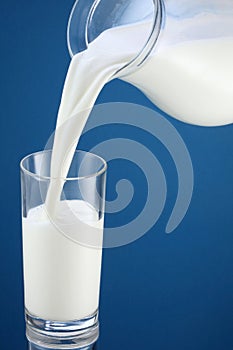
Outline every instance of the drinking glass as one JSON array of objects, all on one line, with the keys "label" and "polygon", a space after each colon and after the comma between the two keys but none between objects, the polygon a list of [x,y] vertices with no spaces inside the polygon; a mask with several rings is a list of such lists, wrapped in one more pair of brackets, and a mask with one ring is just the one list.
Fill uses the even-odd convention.
[{"label": "drinking glass", "polygon": [[[106,172],[107,166],[105,161],[98,156],[87,152],[79,151],[75,152],[69,172],[66,178],[50,178],[52,151],[43,151],[26,156],[21,162],[22,222],[24,274],[24,287],[26,330],[27,338],[31,344],[41,347],[57,349],[85,348],[96,341],[99,334],[98,311],[101,270]],[[58,201],[53,203],[53,208],[47,206],[46,197],[51,188],[56,189],[62,188]]]}]

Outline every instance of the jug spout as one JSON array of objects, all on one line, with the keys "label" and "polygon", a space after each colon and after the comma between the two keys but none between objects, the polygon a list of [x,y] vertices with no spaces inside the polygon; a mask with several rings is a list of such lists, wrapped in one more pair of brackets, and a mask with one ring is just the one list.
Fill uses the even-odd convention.
[{"label": "jug spout", "polygon": [[[67,31],[67,41],[69,52],[71,57],[76,54],[87,49],[89,44],[92,42],[105,31],[116,27],[134,25],[134,24],[144,22],[146,25],[144,32],[141,36],[137,51],[132,59],[118,71],[116,72],[116,76],[120,76],[128,74],[135,70],[148,58],[156,43],[164,21],[164,4],[163,0],[134,0],[119,1],[113,0],[76,0],[70,15]],[[129,46],[131,43],[125,43]]]}]

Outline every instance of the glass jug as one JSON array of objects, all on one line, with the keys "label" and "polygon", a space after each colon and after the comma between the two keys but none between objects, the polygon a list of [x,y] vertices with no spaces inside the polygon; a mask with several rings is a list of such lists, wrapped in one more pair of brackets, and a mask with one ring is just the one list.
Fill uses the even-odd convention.
[{"label": "glass jug", "polygon": [[233,0],[227,0],[90,0],[76,0],[70,16],[67,35],[69,52],[71,56],[82,51],[103,32],[121,26],[137,25],[137,23],[145,22],[149,28],[141,49],[135,55],[134,59],[115,73],[114,77],[127,81],[137,87],[149,97],[153,103],[173,117],[188,123],[206,126],[213,126],[229,124],[233,122]]}]

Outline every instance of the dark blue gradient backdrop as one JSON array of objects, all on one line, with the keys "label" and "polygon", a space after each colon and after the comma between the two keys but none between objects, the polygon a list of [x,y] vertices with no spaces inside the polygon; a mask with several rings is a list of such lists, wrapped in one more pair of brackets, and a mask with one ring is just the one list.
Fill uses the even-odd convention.
[{"label": "dark blue gradient backdrop", "polygon": [[[177,175],[172,161],[163,147],[155,140],[136,129],[130,131],[130,137],[144,143],[160,160],[167,178],[168,192],[166,207],[159,221],[144,237],[128,246],[104,251],[100,310],[101,330],[99,345],[100,350],[132,349],[185,350],[233,350],[233,155],[233,126],[214,128],[204,128],[187,125],[167,117],[181,134],[190,152],[194,167],[195,181],[193,200],[185,219],[172,235],[165,235],[165,227],[174,204],[177,192]],[[70,60],[66,46],[66,27],[73,0],[47,1],[12,0],[0,2],[1,77],[0,82],[1,112],[1,178],[0,185],[1,189],[0,290],[0,350],[25,350],[27,346],[24,334],[22,266],[21,247],[19,161],[26,154],[42,149],[54,129],[57,110],[67,68]],[[108,216],[105,221],[110,227],[119,220],[122,224],[140,211],[139,200],[145,198],[145,180],[140,170],[133,165],[123,162],[119,165],[113,163],[109,170],[108,197],[114,199],[114,184],[120,176],[131,173],[133,182],[138,190],[136,197],[137,202],[125,211],[121,217]],[[119,81],[113,81],[104,88],[97,103],[124,101],[155,108],[143,94],[133,87]],[[81,147],[86,149],[105,139],[104,132],[95,133],[91,132],[82,139]],[[127,128],[110,126],[105,132],[127,138]]]}]

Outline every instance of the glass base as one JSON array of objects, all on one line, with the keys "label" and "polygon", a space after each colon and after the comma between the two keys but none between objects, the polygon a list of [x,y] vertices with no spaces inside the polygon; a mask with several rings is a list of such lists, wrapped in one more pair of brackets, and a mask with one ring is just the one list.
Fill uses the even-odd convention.
[{"label": "glass base", "polygon": [[[46,347],[39,346],[35,344],[28,342],[28,350],[49,350],[49,348],[44,348]],[[97,349],[96,344],[96,343],[92,344],[91,345],[80,348],[75,348],[78,350],[95,350]],[[71,350],[76,350],[74,349],[73,349]]]},{"label": "glass base", "polygon": [[99,334],[98,311],[92,315],[81,320],[66,322],[50,321],[41,319],[31,315],[26,311],[25,317],[26,319],[26,335],[29,342],[43,348],[50,349],[85,349],[89,346],[95,343],[98,338]]}]

